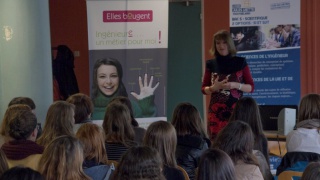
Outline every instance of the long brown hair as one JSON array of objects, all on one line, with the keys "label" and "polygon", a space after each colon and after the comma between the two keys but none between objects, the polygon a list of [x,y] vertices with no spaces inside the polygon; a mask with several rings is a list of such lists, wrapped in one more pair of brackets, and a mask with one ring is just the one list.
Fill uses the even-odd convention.
[{"label": "long brown hair", "polygon": [[107,159],[108,161],[105,145],[105,135],[102,128],[95,124],[91,123],[86,123],[82,125],[81,126],[76,133],[76,137],[82,142],[84,151],[84,159],[88,160],[92,160],[93,159],[98,163],[107,164]]},{"label": "long brown hair", "polygon": [[175,127],[177,134],[177,135],[181,135],[181,136],[189,134],[194,135],[198,135],[207,138],[208,136],[204,127],[204,125],[199,112],[196,107],[191,104],[192,103],[185,102],[183,103],[178,104],[174,110],[172,119],[171,124]]},{"label": "long brown hair", "polygon": [[253,153],[254,138],[250,127],[247,123],[240,121],[234,121],[232,122],[231,122],[220,131],[217,136],[213,143],[212,147],[220,149],[227,153],[230,156],[234,163],[237,163],[238,159],[248,164],[253,164],[259,166],[258,162]]},{"label": "long brown hair", "polygon": [[176,150],[177,142],[177,137],[175,129],[169,122],[163,121],[158,121],[151,123],[148,127],[148,128],[144,137],[143,143],[144,145],[152,147],[158,150],[162,159],[164,164],[170,167],[172,167],[176,168],[177,166],[175,154]]},{"label": "long brown hair", "polygon": [[114,102],[108,104],[104,118],[104,120],[102,126],[105,132],[106,136],[106,141],[116,142],[124,144],[124,145],[129,147],[130,146],[126,143],[129,141],[133,141],[134,139],[134,132],[133,128],[130,123],[131,119],[129,110],[127,106],[118,102]]},{"label": "long brown hair", "polygon": [[48,144],[54,139],[59,136],[66,135],[74,136],[73,128],[74,120],[73,114],[74,115],[75,106],[74,105],[64,101],[55,101],[49,108],[47,114],[44,127],[41,136],[37,139],[37,143],[45,147]]},{"label": "long brown hair", "polygon": [[307,94],[301,99],[299,107],[298,116],[298,122],[299,122],[310,119],[320,119],[320,95],[318,94]]},{"label": "long brown hair", "polygon": [[162,161],[158,152],[154,149],[148,146],[138,146],[136,147],[132,147],[126,151],[126,152],[122,157],[114,173],[111,178],[111,180],[139,180],[143,179],[156,180],[166,180],[162,172]]},{"label": "long brown hair", "polygon": [[203,153],[200,159],[197,174],[197,180],[234,180],[236,179],[235,172],[235,168],[233,162],[229,156],[223,151],[215,148],[211,148],[209,149],[208,149],[204,152]]},{"label": "long brown hair", "polygon": [[83,156],[83,149],[81,144],[79,140],[74,137],[65,135],[56,138],[48,144],[44,151],[39,163],[39,172],[44,176],[46,180],[89,180],[90,178],[84,173],[82,168]]}]

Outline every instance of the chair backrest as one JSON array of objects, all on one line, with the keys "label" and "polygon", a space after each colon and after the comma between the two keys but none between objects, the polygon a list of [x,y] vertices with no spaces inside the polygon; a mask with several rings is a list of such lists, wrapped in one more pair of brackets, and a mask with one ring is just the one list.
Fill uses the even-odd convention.
[{"label": "chair backrest", "polygon": [[185,172],[185,168],[184,170],[181,166],[178,166],[178,170],[179,168],[180,172],[181,170],[184,176],[185,180],[190,180],[190,179],[186,171]]},{"label": "chair backrest", "polygon": [[290,171],[284,171],[280,173],[278,177],[278,180],[293,180],[293,178],[294,176],[301,177],[303,173],[304,172]]}]

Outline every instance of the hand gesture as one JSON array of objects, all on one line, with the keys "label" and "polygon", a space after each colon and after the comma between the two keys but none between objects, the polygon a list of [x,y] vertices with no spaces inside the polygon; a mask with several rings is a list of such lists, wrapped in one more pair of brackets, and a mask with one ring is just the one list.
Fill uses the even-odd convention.
[{"label": "hand gesture", "polygon": [[134,93],[136,92],[131,92],[131,93],[136,99],[140,100],[146,97],[153,95],[155,90],[159,85],[159,82],[157,82],[155,86],[153,88],[151,87],[153,83],[153,77],[152,75],[149,83],[148,85],[147,81],[148,83],[148,79],[147,74],[145,74],[143,83],[142,84],[142,79],[140,75],[139,78],[139,82],[140,90],[140,94]]}]

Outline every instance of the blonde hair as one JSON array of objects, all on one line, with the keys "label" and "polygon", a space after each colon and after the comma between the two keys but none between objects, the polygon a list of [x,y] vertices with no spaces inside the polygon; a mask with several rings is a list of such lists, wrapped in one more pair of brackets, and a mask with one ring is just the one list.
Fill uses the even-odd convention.
[{"label": "blonde hair", "polygon": [[143,144],[154,148],[158,151],[164,164],[170,167],[177,167],[176,159],[175,155],[177,143],[177,137],[175,129],[169,122],[163,121],[152,122],[148,127],[148,128],[144,137]]},{"label": "blonde hair", "polygon": [[299,107],[298,116],[298,122],[299,122],[310,119],[320,119],[320,95],[318,94],[307,94],[301,99]]},{"label": "blonde hair", "polygon": [[118,102],[113,102],[108,104],[102,126],[105,132],[106,136],[106,141],[109,141],[121,143],[128,147],[130,146],[126,143],[129,141],[133,141],[134,139],[134,131],[131,125],[131,121],[130,112],[127,106]]},{"label": "blonde hair", "polygon": [[82,146],[79,140],[74,137],[70,136],[61,136],[56,138],[50,143],[48,145],[45,149],[39,163],[39,172],[44,176],[46,180],[85,180],[90,179],[83,171],[82,167],[83,157],[83,151]]},{"label": "blonde hair", "polygon": [[91,123],[86,123],[82,125],[81,126],[76,133],[76,137],[82,142],[84,151],[84,159],[88,160],[92,160],[93,158],[97,163],[101,164],[99,163],[107,164],[107,159],[108,161],[105,145],[105,135],[102,128],[95,124]]},{"label": "blonde hair", "polygon": [[49,108],[47,114],[45,124],[41,136],[38,138],[37,143],[45,147],[48,144],[55,138],[59,136],[66,135],[70,135],[70,136],[74,135],[73,128],[73,123],[74,119],[73,118],[75,106],[74,105],[64,101],[55,101]]},{"label": "blonde hair", "polygon": [[217,57],[219,54],[219,53],[216,48],[216,43],[221,40],[226,42],[228,46],[228,50],[231,55],[234,56],[236,55],[237,51],[232,38],[229,32],[225,30],[220,30],[214,34],[212,43],[212,47],[209,52],[213,57]]},{"label": "blonde hair", "polygon": [[22,104],[16,104],[9,106],[6,111],[3,118],[1,126],[0,133],[3,136],[8,136],[9,128],[9,123],[11,119],[15,116],[16,116],[16,113],[25,110],[29,110],[31,113],[31,109],[28,105]]}]

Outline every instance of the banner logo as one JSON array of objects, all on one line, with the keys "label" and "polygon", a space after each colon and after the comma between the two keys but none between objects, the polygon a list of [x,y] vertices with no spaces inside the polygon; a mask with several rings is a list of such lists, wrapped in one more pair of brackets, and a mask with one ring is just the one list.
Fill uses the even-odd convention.
[{"label": "banner logo", "polygon": [[128,11],[103,11],[103,22],[143,22],[152,22],[153,20],[153,11],[151,10],[132,10]]}]

